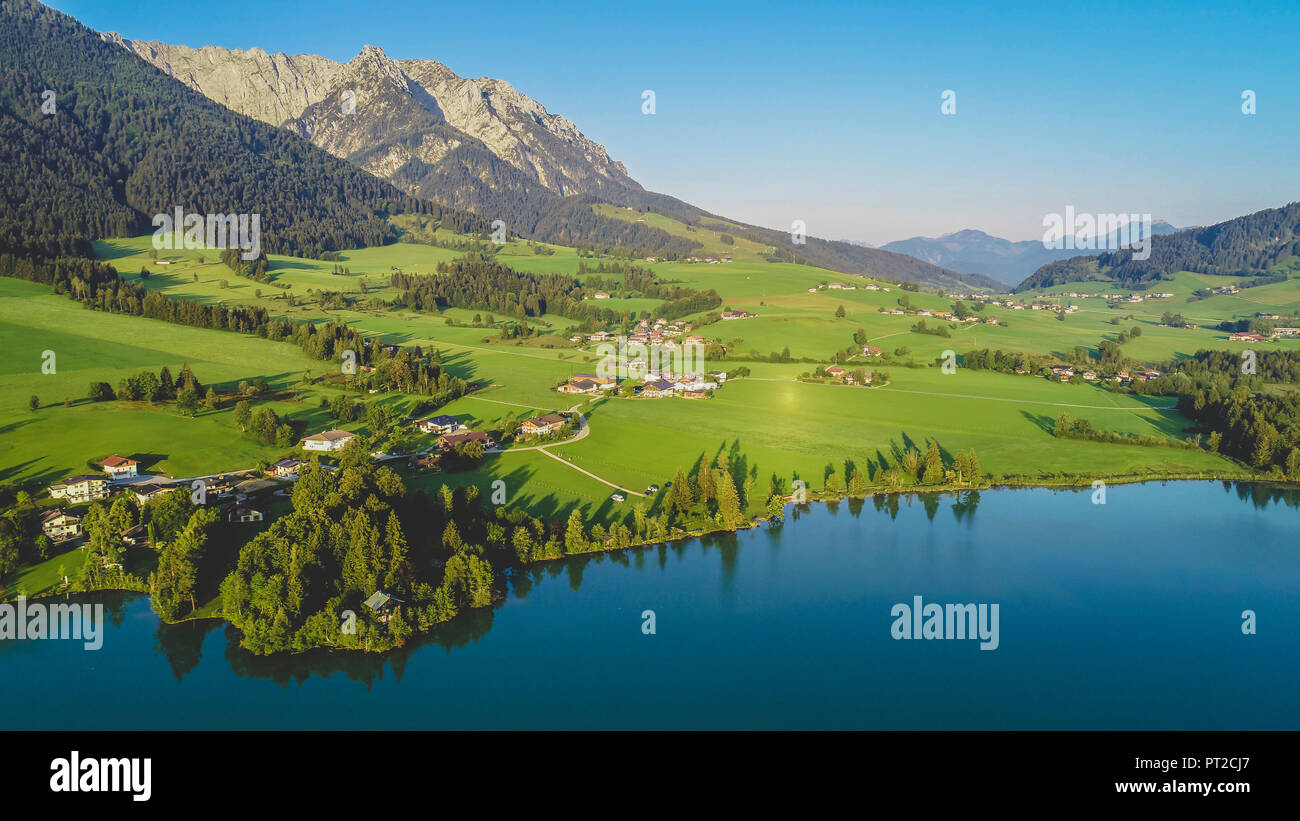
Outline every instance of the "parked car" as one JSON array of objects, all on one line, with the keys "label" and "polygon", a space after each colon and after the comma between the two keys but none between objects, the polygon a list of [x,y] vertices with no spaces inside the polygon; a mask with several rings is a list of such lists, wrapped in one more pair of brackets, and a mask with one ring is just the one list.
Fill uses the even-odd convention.
[{"label": "parked car", "polygon": [[621,494],[616,493],[611,495],[611,499],[616,502],[621,502],[625,501],[625,497]]},{"label": "parked car", "polygon": [[659,485],[652,484],[647,487],[646,491],[647,495],[653,495],[659,491]]}]

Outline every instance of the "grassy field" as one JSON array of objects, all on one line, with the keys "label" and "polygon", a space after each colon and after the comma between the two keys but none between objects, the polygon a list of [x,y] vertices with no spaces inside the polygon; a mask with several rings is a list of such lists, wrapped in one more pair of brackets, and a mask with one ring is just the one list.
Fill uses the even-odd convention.
[{"label": "grassy field", "polygon": [[[550,453],[620,486],[636,489],[664,481],[720,448],[737,449],[763,493],[770,478],[801,478],[820,489],[828,467],[893,463],[903,449],[936,441],[945,452],[975,447],[985,471],[994,477],[1212,471],[1232,466],[1207,452],[1056,439],[1050,432],[1052,419],[1063,410],[1102,429],[1182,439],[1184,422],[1159,402],[1111,393],[1094,385],[1062,385],[1034,377],[890,366],[890,385],[868,389],[803,383],[795,380],[811,364],[750,362],[752,378],[728,383],[709,401],[611,399],[590,413],[591,434],[581,441],[550,447]],[[147,469],[182,476],[243,467],[278,454],[238,434],[228,409],[183,418],[170,408],[84,401],[91,380],[116,382],[128,373],[188,362],[202,382],[228,386],[263,375],[282,391],[272,407],[314,429],[328,427],[315,390],[298,387],[304,369],[319,374],[327,367],[288,344],[88,311],[38,286],[0,279],[0,336],[16,353],[0,371],[6,393],[0,403],[0,479],[49,481],[84,469],[85,461],[114,452],[144,456]],[[1183,273],[1155,289],[1174,291],[1174,298],[1108,308],[1101,298],[1061,298],[1081,308],[1058,322],[1053,312],[987,308],[1006,325],[957,326],[947,338],[910,332],[918,317],[883,314],[906,297],[914,307],[949,310],[953,300],[934,293],[864,290],[869,280],[797,264],[762,262],[762,250],[739,235],[730,247],[717,238],[729,225],[687,230],[673,220],[613,208],[612,217],[642,219],[677,234],[712,238],[704,253],[729,254],[736,261],[724,264],[652,263],[662,281],[719,291],[726,307],[748,309],[758,317],[708,326],[704,333],[727,343],[733,357],[782,351],[823,361],[864,329],[873,344],[925,364],[945,352],[987,347],[1062,355],[1077,345],[1090,348],[1136,324],[1144,332],[1124,349],[1132,357],[1159,362],[1207,347],[1230,347],[1216,323],[1300,304],[1300,284],[1296,280],[1189,303],[1193,291],[1233,279]],[[275,315],[310,321],[337,320],[392,343],[438,347],[450,371],[483,387],[442,409],[476,428],[493,428],[506,414],[525,415],[573,406],[577,400],[553,392],[557,380],[594,367],[596,359],[566,342],[571,321],[554,315],[535,321],[544,334],[524,345],[499,342],[494,328],[448,326],[473,321],[475,312],[451,308],[437,315],[390,309],[387,277],[393,269],[430,274],[461,251],[410,242],[342,253],[338,263],[272,256],[269,284],[237,277],[208,251],[165,252],[170,265],[160,265],[147,237],[100,241],[97,252],[131,278],[148,267],[147,287],[174,297],[264,306]],[[609,487],[540,451],[516,451],[489,456],[478,471],[460,474],[410,474],[414,485],[477,484],[486,493],[494,479],[505,480],[510,498],[545,516],[559,515],[576,503],[597,516],[627,514],[632,503],[614,504]],[[497,259],[522,270],[575,274],[582,257],[573,249],[551,246],[551,255],[536,254],[529,242],[513,241],[497,249]],[[1158,325],[1164,310],[1179,311],[1203,327],[1183,330]],[[640,312],[654,310],[656,300],[610,299],[608,306]],[[348,308],[326,308],[320,292],[341,292],[353,298]],[[1100,293],[1118,290],[1101,282],[1047,290]],[[57,352],[58,374],[40,373],[41,352]],[[851,282],[857,291],[827,290],[827,282]],[[468,238],[429,233],[438,242],[463,242]],[[25,404],[34,393],[43,405],[35,414]],[[373,399],[404,404],[409,399],[393,395]],[[1300,340],[1268,344],[1295,348]]]},{"label": "grassy field", "polygon": [[[275,389],[295,385],[305,369],[321,374],[326,364],[309,358],[294,346],[227,332],[192,328],[153,320],[90,311],[38,285],[0,277],[0,341],[11,353],[0,368],[0,480],[51,482],[86,469],[85,461],[115,453],[140,457],[146,470],[182,477],[249,466],[277,452],[241,435],[228,408],[187,418],[167,406],[116,402],[94,403],[85,398],[91,381],[106,381],[115,387],[122,377],[167,366],[175,376],[186,362],[203,384],[233,390],[240,380],[265,376]],[[324,424],[323,416],[314,402],[281,401],[268,403],[277,413]],[[54,352],[55,374],[42,373],[44,351]],[[32,394],[41,398],[41,408],[33,413],[27,406]]]}]

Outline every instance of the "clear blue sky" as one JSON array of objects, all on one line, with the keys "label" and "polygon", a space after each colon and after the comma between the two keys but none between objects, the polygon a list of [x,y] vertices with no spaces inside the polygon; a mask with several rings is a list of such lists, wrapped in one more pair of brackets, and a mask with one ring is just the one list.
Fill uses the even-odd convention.
[{"label": "clear blue sky", "polygon": [[[882,242],[974,227],[1014,239],[1039,239],[1044,215],[1072,205],[1080,212],[1147,212],[1178,225],[1205,224],[1300,199],[1300,3],[1024,3],[990,4],[754,2],[419,2],[412,0],[180,3],[169,0],[55,0],[50,4],[100,31],[117,31],[127,38],[321,55],[345,62],[369,42],[395,58],[438,59],[463,76],[504,78],[605,145],[641,184],[731,217],[780,228],[803,218],[811,235]],[[956,91],[957,114],[940,115],[940,94]],[[641,114],[641,92],[656,91],[657,114]],[[1244,89],[1256,91],[1258,114],[1241,114]]]}]

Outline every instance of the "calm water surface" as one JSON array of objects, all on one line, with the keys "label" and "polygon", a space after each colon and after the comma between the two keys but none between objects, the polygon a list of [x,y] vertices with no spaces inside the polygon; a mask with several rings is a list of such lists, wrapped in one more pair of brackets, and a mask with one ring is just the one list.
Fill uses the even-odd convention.
[{"label": "calm water surface", "polygon": [[[1196,482],[1111,487],[1104,506],[1092,504],[1090,491],[1000,490],[960,496],[894,497],[794,510],[783,527],[559,562],[514,575],[507,598],[489,611],[470,614],[419,644],[380,658],[331,652],[269,660],[240,650],[236,632],[217,621],[162,627],[143,596],[101,593],[111,620],[99,652],[70,641],[0,641],[0,728],[875,728],[1298,729],[1300,713],[1300,492],[1259,485]],[[1000,647],[982,652],[975,641],[901,641],[891,638],[891,606],[919,594],[929,603],[999,603]],[[1242,610],[1257,613],[1258,634],[1242,635]],[[654,610],[658,633],[643,635],[641,613]]]}]

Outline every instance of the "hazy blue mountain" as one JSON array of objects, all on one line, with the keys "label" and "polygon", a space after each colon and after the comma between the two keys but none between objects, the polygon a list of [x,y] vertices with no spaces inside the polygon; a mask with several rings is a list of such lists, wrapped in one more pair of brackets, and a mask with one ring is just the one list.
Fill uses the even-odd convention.
[{"label": "hazy blue mountain", "polygon": [[[979,230],[967,229],[936,237],[915,237],[881,245],[881,250],[903,253],[932,264],[965,274],[983,274],[1005,284],[1016,285],[1045,264],[1082,255],[1098,255],[1103,251],[1081,252],[1075,249],[1048,249],[1038,240],[1013,241],[991,235]],[[1152,235],[1166,235],[1179,230],[1163,220],[1152,223]]]}]

